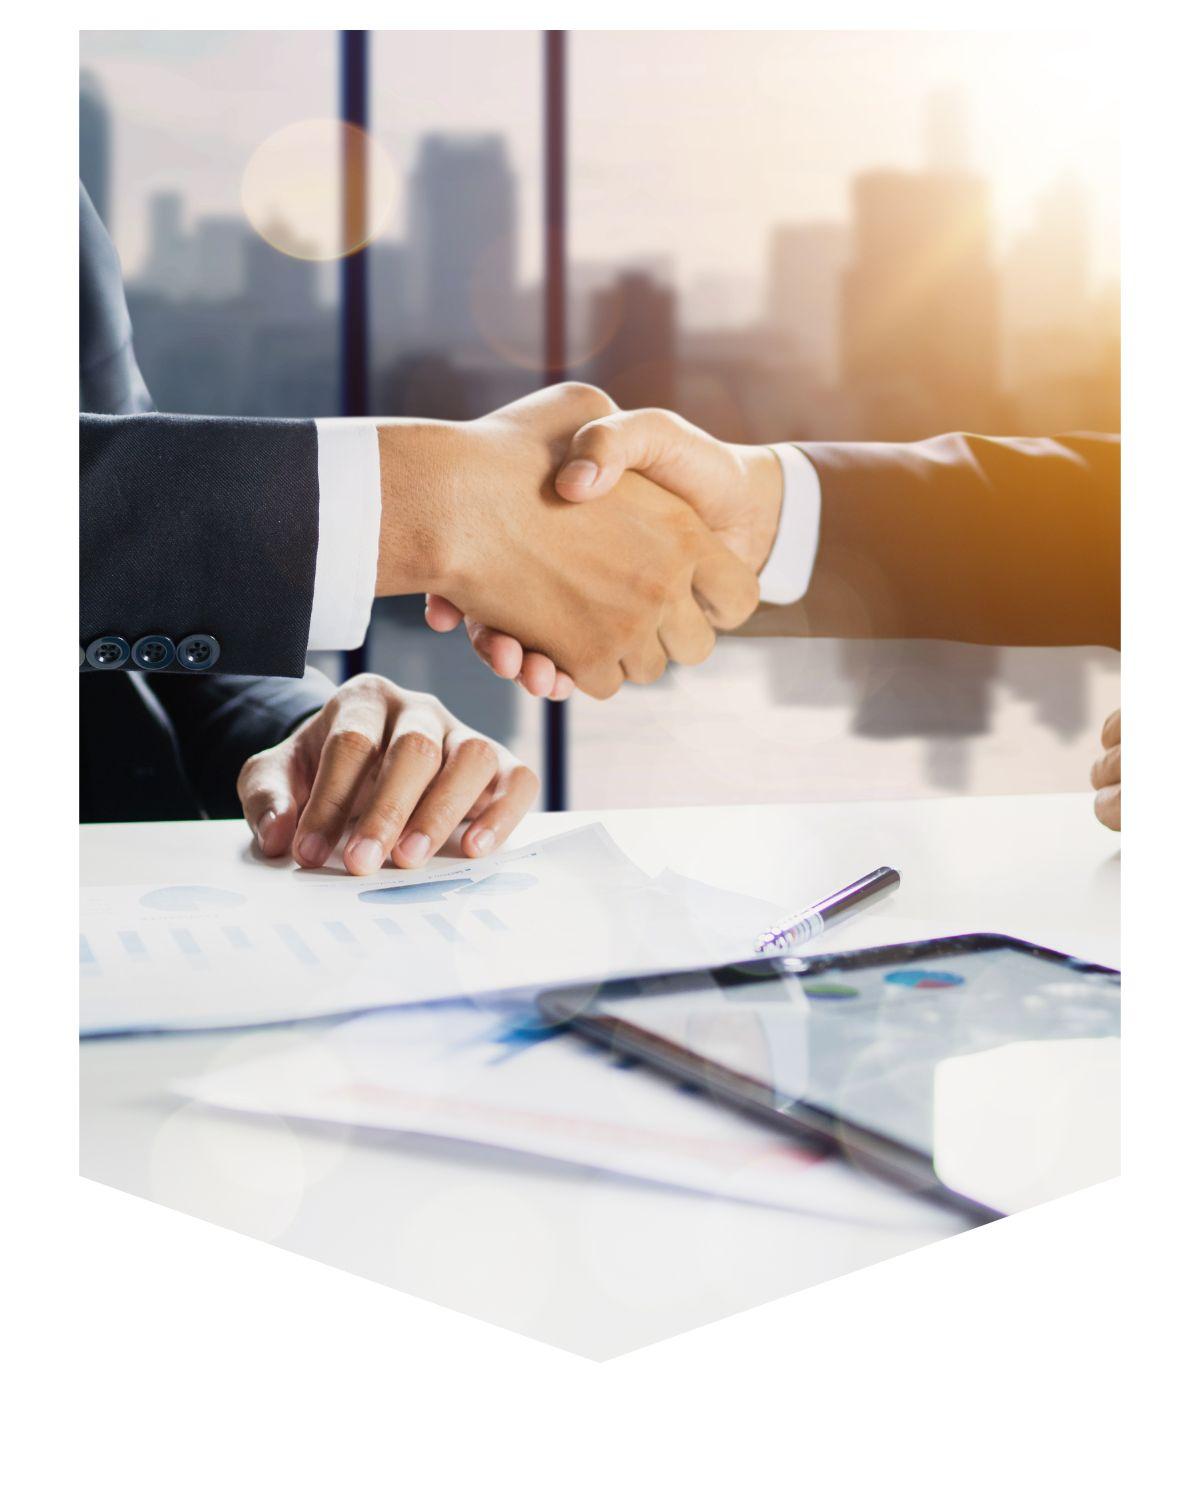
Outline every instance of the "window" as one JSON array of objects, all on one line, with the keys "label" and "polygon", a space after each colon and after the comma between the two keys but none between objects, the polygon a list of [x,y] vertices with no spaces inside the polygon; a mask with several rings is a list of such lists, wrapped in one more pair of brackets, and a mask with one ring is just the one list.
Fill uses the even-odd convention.
[{"label": "window", "polygon": [[[572,373],[606,386],[622,405],[667,405],[729,440],[916,438],[957,426],[1026,433],[1119,427],[1116,113],[1110,69],[1084,36],[1031,48],[1026,36],[989,32],[583,32],[568,40],[569,351]],[[339,114],[339,33],[297,32],[83,32],[80,170],[115,238],[125,269],[140,361],[158,406],[184,411],[313,416],[341,410],[339,265],[280,253],[287,233],[255,232],[241,202],[246,165],[279,130]],[[599,704],[578,697],[568,709],[571,802],[585,806],[1078,788],[1098,724],[1117,699],[1117,657],[1108,651],[1019,651],[925,643],[733,640],[724,640],[710,662]],[[378,414],[471,418],[542,383],[543,37],[539,32],[387,31],[368,34],[369,129],[395,177],[395,202],[366,253],[370,409]],[[419,599],[377,604],[368,645],[370,666],[443,697],[457,713],[541,767],[542,708],[479,666],[460,635],[438,638],[424,628]]]},{"label": "window", "polygon": [[241,204],[241,185],[249,158],[274,133],[302,119],[336,116],[336,32],[81,32],[81,173],[121,255],[141,369],[157,406],[164,410],[217,414],[303,416],[335,413],[338,407],[336,280],[330,267],[282,253],[252,229]]},{"label": "window", "polygon": [[[473,418],[542,386],[541,150],[541,34],[530,32],[373,32],[370,45],[371,132],[394,161],[400,186],[394,218],[368,252],[372,410],[380,415]],[[414,688],[437,693],[460,718],[509,745],[536,769],[541,769],[543,706],[489,674],[470,651],[463,632],[437,637],[424,624],[422,598],[379,600],[372,616],[369,665]]]},{"label": "window", "polygon": [[[570,37],[571,328],[578,372],[609,388],[621,405],[667,405],[728,440],[914,439],[955,428],[1028,433],[1119,429],[1116,155],[1112,77],[1085,37],[1037,47],[1018,34],[903,32],[585,32]],[[571,705],[571,794],[581,807],[1080,788],[1099,724],[1118,700],[1116,654],[1105,651],[1016,651],[932,643],[733,640],[723,641],[709,662],[599,704],[581,699]]]}]

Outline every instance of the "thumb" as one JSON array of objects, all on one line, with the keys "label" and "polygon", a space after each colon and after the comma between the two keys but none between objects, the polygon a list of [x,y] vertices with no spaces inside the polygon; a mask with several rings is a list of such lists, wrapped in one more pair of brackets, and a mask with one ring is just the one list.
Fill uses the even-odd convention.
[{"label": "thumb", "polygon": [[716,629],[731,630],[743,623],[756,610],[759,600],[759,579],[748,566],[719,542],[699,558],[693,576],[693,593],[710,622]]},{"label": "thumb", "polygon": [[273,858],[282,855],[290,848],[295,835],[299,811],[291,771],[295,748],[291,739],[249,758],[244,765],[238,779],[237,788],[243,811],[263,856]]},{"label": "thumb", "polygon": [[670,489],[669,456],[675,421],[669,413],[653,410],[619,412],[593,421],[580,428],[571,440],[567,456],[556,477],[556,490],[563,499],[578,501],[599,497],[611,491],[624,472],[631,469],[644,474]]}]

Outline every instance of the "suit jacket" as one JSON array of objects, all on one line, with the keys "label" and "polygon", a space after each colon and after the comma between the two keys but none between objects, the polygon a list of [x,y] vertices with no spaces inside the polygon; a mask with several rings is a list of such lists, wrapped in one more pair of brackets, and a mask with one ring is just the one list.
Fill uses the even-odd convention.
[{"label": "suit jacket", "polygon": [[801,634],[838,637],[931,638],[1000,645],[1120,645],[1120,439],[1103,435],[1003,439],[952,433],[914,444],[799,443],[818,471],[821,489],[820,536],[813,576],[804,599],[790,606],[761,608],[743,631],[757,635]]},{"label": "suit jacket", "polygon": [[81,661],[81,818],[90,821],[232,816],[239,812],[235,781],[245,757],[276,742],[329,697],[333,685],[305,665],[317,546],[318,500],[315,424],[305,421],[193,417],[156,414],[137,366],[116,252],[82,186],[80,190],[80,649],[109,634],[132,642],[152,633],[179,642],[199,632],[220,645],[212,670],[191,671],[173,661],[151,673],[128,663],[114,670],[91,670]]}]

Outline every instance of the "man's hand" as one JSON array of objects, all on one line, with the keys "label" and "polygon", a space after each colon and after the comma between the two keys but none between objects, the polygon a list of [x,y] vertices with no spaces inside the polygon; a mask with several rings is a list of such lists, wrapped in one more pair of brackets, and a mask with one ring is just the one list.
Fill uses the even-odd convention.
[{"label": "man's hand", "polygon": [[[540,392],[474,422],[380,427],[383,511],[377,594],[423,591],[449,603],[457,618],[470,616],[476,650],[504,656],[499,634],[544,658],[596,697],[610,696],[624,680],[649,683],[662,674],[668,659],[689,663],[705,659],[715,642],[714,628],[730,629],[744,621],[758,604],[755,573],[718,540],[690,507],[640,475],[612,473],[604,506],[574,506],[554,491],[553,478],[581,427],[613,410],[607,397],[587,386],[567,385]],[[548,674],[546,692],[570,686]],[[430,603],[430,623],[438,628],[440,605]]]},{"label": "man's hand", "polygon": [[[572,437],[556,477],[557,494],[576,503],[609,495],[629,471],[639,473],[682,498],[730,551],[757,575],[769,556],[778,526],[782,499],[782,475],[778,459],[769,448],[724,443],[671,412],[658,410],[610,411],[584,424]],[[492,629],[482,629],[468,617],[467,628],[476,651],[498,676],[518,679],[534,696],[565,697],[570,689],[547,656],[524,652],[518,640]],[[462,612],[436,594],[427,601],[426,620],[437,631],[452,630],[462,618]]]},{"label": "man's hand", "polygon": [[1092,786],[1098,791],[1094,802],[1096,816],[1103,825],[1115,831],[1121,831],[1121,712],[1119,708],[1109,716],[1101,730],[1101,745],[1104,752],[1093,764],[1091,771]]},{"label": "man's hand", "polygon": [[724,443],[671,411],[651,409],[611,413],[589,422],[576,433],[556,478],[557,493],[572,501],[590,500],[610,493],[626,471],[638,472],[686,501],[710,529],[757,575],[769,556],[779,522],[783,490],[780,462],[770,448]]},{"label": "man's hand", "polygon": [[466,857],[480,857],[500,847],[531,805],[539,787],[537,776],[501,745],[469,729],[430,695],[405,691],[383,677],[365,673],[346,682],[323,707],[279,745],[248,758],[239,775],[237,793],[261,851],[270,858],[290,851],[300,866],[321,867],[351,824],[354,828],[343,855],[346,870],[355,875],[373,874],[389,856],[398,867],[416,869],[437,853],[465,819],[461,848]]}]

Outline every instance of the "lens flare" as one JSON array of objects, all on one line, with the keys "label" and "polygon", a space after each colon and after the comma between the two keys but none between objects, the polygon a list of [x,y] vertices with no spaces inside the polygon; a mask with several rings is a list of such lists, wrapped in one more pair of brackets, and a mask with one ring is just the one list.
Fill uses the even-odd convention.
[{"label": "lens flare", "polygon": [[270,135],[254,150],[244,169],[240,194],[243,210],[254,230],[274,248],[297,259],[329,262],[350,255],[379,234],[395,212],[398,176],[388,153],[374,138],[358,128],[335,119],[312,119],[295,122]]}]

